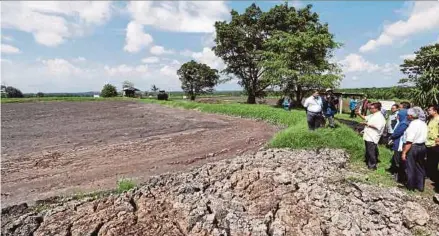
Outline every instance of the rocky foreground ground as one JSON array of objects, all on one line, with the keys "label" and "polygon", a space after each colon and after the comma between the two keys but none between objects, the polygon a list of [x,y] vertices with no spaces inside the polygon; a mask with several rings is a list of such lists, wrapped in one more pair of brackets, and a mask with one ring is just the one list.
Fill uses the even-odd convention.
[{"label": "rocky foreground ground", "polygon": [[349,171],[345,168],[348,157],[342,150],[325,150],[312,151],[262,150],[254,155],[248,155],[205,165],[184,173],[170,174],[151,178],[144,186],[119,195],[113,195],[96,200],[88,199],[73,200],[53,205],[49,209],[37,212],[23,205],[2,209],[2,235],[151,235],[155,236],[164,235],[251,235],[255,236],[272,235],[439,235],[439,206],[420,197],[408,195],[403,191],[396,188],[382,188],[349,181]]}]

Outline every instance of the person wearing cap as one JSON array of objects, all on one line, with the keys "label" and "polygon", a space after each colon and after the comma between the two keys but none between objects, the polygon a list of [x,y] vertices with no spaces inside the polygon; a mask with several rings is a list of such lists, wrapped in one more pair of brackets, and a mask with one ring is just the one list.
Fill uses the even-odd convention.
[{"label": "person wearing cap", "polygon": [[334,119],[334,117],[337,111],[338,98],[333,94],[332,89],[328,88],[327,90],[326,88],[326,95],[323,100],[323,112],[325,116],[328,120],[329,121],[329,125],[331,128],[335,128]]},{"label": "person wearing cap", "polygon": [[306,109],[307,113],[307,121],[309,130],[313,131],[314,130],[320,127],[320,121],[322,117],[322,100],[317,90],[314,90],[313,94],[305,100],[304,105]]},{"label": "person wearing cap", "polygon": [[365,142],[365,160],[367,164],[369,169],[373,170],[377,169],[378,156],[379,156],[378,148],[378,144],[380,139],[382,135],[386,124],[386,120],[380,111],[381,109],[381,103],[372,103],[369,107],[371,115],[365,116],[359,112],[357,113],[362,119],[366,121],[364,131],[363,135],[363,139]]},{"label": "person wearing cap", "polygon": [[424,113],[420,107],[414,107],[409,109],[407,113],[408,117],[411,121],[405,133],[405,142],[402,153],[401,160],[405,162],[407,178],[407,183],[406,185],[409,190],[414,190],[416,189],[422,192],[424,191],[425,179],[425,164],[426,148],[425,144],[427,140],[428,132],[428,128],[426,123],[420,119]]}]

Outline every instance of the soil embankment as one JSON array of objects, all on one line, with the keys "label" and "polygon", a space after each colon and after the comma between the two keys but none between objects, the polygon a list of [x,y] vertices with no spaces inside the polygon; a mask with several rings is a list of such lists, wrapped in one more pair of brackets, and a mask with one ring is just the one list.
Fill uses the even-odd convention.
[{"label": "soil embankment", "polygon": [[265,235],[429,235],[439,235],[439,206],[432,203],[425,202],[422,198],[408,195],[396,188],[383,188],[348,181],[351,174],[346,168],[347,156],[342,150],[323,150],[313,151],[263,150],[254,155],[247,155],[204,165],[181,173],[163,175],[149,179],[146,185],[123,194],[106,197],[97,200],[85,199],[50,205],[48,210],[34,212],[24,205],[2,211],[2,235],[149,235],[153,236],[170,235]]}]

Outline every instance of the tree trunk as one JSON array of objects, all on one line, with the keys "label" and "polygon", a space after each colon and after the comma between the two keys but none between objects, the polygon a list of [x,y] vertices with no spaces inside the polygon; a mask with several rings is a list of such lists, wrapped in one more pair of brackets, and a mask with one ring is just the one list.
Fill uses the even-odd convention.
[{"label": "tree trunk", "polygon": [[191,95],[190,98],[191,101],[194,101],[196,97],[195,95]]},{"label": "tree trunk", "polygon": [[296,104],[302,106],[302,87],[298,85],[296,91],[295,90],[296,96]]},{"label": "tree trunk", "polygon": [[249,92],[247,100],[248,105],[249,104],[256,104],[256,97],[254,93],[255,92]]}]

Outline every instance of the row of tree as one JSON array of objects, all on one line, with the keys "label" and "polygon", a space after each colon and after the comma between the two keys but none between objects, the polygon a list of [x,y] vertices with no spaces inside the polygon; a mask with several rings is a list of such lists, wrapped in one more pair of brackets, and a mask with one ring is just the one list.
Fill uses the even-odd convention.
[{"label": "row of tree", "polygon": [[357,93],[361,93],[365,94],[368,98],[379,99],[384,99],[388,100],[395,99],[400,99],[411,100],[411,94],[412,88],[410,87],[399,86],[396,86],[392,87],[383,87],[375,88],[377,87],[369,88],[359,88],[339,89],[335,90],[338,92]]},{"label": "row of tree", "polygon": [[[318,14],[311,11],[311,4],[300,10],[289,6],[287,2],[277,6],[264,13],[256,4],[252,4],[241,14],[234,10],[231,11],[231,22],[221,21],[215,23],[216,36],[215,40],[216,44],[213,48],[214,53],[225,62],[226,67],[222,72],[226,75],[236,77],[247,95],[247,103],[256,104],[256,98],[265,96],[267,88],[280,89],[287,95],[296,97],[296,101],[301,101],[305,91],[310,89],[337,86],[342,78],[341,71],[336,64],[330,62],[334,50],[342,45],[334,41],[334,35],[329,32],[328,25],[320,22]],[[219,79],[218,71],[210,68],[206,65],[191,61],[181,66],[177,73],[182,83],[182,88],[193,100],[196,95],[212,91],[213,86],[230,78],[223,80]]]},{"label": "row of tree", "polygon": [[[241,14],[234,10],[231,11],[231,22],[221,21],[215,23],[216,36],[215,41],[216,45],[212,48],[215,54],[225,62],[226,67],[222,72],[227,75],[237,78],[247,96],[247,103],[254,104],[257,97],[264,97],[268,91],[278,91],[300,102],[308,90],[337,87],[343,77],[341,68],[331,60],[334,50],[343,45],[334,40],[334,36],[329,30],[328,25],[320,22],[319,15],[312,11],[312,5],[308,5],[304,8],[298,9],[290,7],[287,2],[276,6],[264,13],[256,4],[252,4]],[[400,80],[401,85],[390,89],[361,89],[361,92],[366,93],[369,97],[385,99],[411,99],[418,105],[438,104],[439,88],[439,44],[423,47],[415,53],[416,58],[411,60],[405,60],[400,69],[408,77]],[[206,65],[191,61],[183,65],[177,73],[182,83],[182,89],[193,99],[199,94],[210,92],[216,84],[222,82],[219,78],[218,71],[210,68]]]},{"label": "row of tree", "polygon": [[[117,87],[111,84],[105,84],[102,89],[100,95],[102,97],[115,97],[119,95],[117,91]],[[134,88],[134,83],[131,82],[126,80],[122,84],[122,90],[128,88]],[[156,93],[160,90],[156,85],[152,85],[151,87],[151,91],[152,93]],[[144,95],[147,96],[148,94],[147,90],[146,92],[145,90]]]}]

